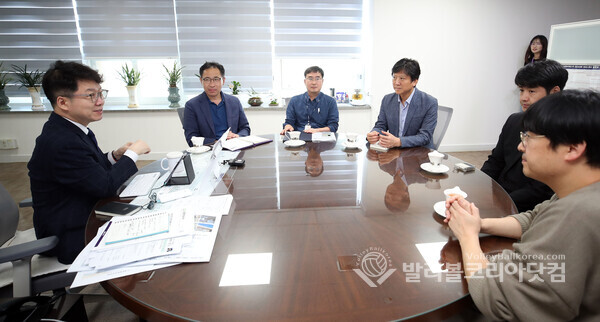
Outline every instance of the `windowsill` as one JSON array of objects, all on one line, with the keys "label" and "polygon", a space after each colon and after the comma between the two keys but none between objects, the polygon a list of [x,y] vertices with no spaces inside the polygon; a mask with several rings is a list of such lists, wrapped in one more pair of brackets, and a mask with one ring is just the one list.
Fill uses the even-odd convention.
[{"label": "windowsill", "polygon": [[[128,108],[125,104],[121,105],[117,104],[105,104],[104,111],[107,112],[117,111],[122,112],[126,111],[130,112],[143,111],[145,112],[178,110],[175,108],[171,108],[166,105],[155,105],[151,104],[145,105],[140,105],[136,108]],[[21,103],[9,104],[11,110],[1,110],[0,113],[48,113],[52,111],[50,103],[44,102],[45,110],[31,110],[31,103]],[[279,111],[277,110],[285,111],[286,106],[269,106],[269,105],[254,107],[243,103],[244,110],[247,111]],[[363,105],[353,105],[346,103],[338,103],[338,110],[362,110],[371,109],[371,106],[367,104]],[[185,105],[180,103],[181,107]]]}]

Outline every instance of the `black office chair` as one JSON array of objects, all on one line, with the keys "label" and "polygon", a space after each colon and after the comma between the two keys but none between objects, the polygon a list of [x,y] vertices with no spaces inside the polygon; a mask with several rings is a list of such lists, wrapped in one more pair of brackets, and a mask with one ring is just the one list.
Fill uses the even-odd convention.
[{"label": "black office chair", "polygon": [[438,114],[437,123],[434,131],[432,140],[433,140],[434,149],[437,150],[439,147],[448,127],[453,113],[453,109],[449,107],[443,106],[438,106]]},{"label": "black office chair", "polygon": [[55,257],[39,256],[38,254],[51,249],[58,244],[58,239],[55,235],[37,240],[33,228],[26,231],[16,231],[19,219],[19,211],[16,204],[4,187],[0,183],[0,246],[0,293],[0,297],[4,298],[15,297],[23,297],[41,293],[46,291],[63,289],[71,284],[76,274],[65,272],[69,265],[60,264]]},{"label": "black office chair", "polygon": [[183,127],[184,118],[184,114],[185,108],[181,107],[182,108],[177,108],[177,110],[180,120],[182,124]]}]

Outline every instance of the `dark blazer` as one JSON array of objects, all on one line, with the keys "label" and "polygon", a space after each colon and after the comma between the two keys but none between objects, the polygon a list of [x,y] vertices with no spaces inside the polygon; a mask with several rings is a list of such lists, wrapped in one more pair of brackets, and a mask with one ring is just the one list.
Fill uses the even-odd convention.
[{"label": "dark blazer", "polygon": [[413,97],[407,113],[403,133],[399,135],[399,124],[400,104],[398,101],[398,94],[393,93],[385,96],[382,100],[380,111],[377,122],[372,130],[378,132],[387,131],[401,139],[402,147],[409,147],[424,146],[429,148],[433,148],[432,136],[437,122],[437,118],[438,104],[437,99],[426,93],[419,90],[415,87]]},{"label": "dark blazer", "polygon": [[481,170],[499,183],[509,194],[520,212],[531,210],[539,203],[548,199],[553,195],[553,191],[543,183],[527,177],[523,173],[523,167],[521,161],[522,153],[517,149],[520,142],[520,137],[519,133],[522,128],[522,120],[524,112],[521,112],[510,115],[503,127],[496,146],[492,151],[487,160],[482,166]]},{"label": "dark blazer", "polygon": [[43,127],[41,135],[36,139],[36,145],[28,165],[34,209],[34,226],[37,238],[55,235],[60,238],[58,246],[46,255],[57,256],[61,263],[71,263],[84,247],[84,229],[89,216],[96,202],[100,199],[114,196],[119,186],[138,170],[135,164],[129,157],[124,156],[113,166],[92,140],[78,127],[62,117],[52,112],[48,120]]},{"label": "dark blazer", "polygon": [[[209,104],[209,99],[205,92],[186,102],[185,106],[183,126],[186,140],[189,146],[192,146],[191,136],[205,137],[205,144],[217,140],[214,128],[214,124]],[[234,96],[225,94],[221,91],[221,96],[224,101],[227,117],[227,123],[231,131],[241,136],[246,136],[250,135],[250,128],[249,123],[244,112],[241,104],[238,98]]]}]

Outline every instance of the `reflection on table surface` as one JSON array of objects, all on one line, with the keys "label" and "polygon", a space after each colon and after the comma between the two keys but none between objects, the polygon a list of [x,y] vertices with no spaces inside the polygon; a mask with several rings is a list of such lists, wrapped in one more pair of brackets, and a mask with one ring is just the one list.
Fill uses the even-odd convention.
[{"label": "reflection on table surface", "polygon": [[[308,319],[327,320],[393,320],[417,315],[439,308],[463,298],[467,293],[467,283],[461,278],[455,281],[447,281],[448,272],[434,274],[429,272],[424,256],[415,245],[432,245],[439,265],[460,262],[460,248],[440,216],[433,211],[433,204],[444,199],[443,189],[460,186],[479,207],[482,217],[501,217],[516,212],[514,205],[504,190],[479,170],[469,173],[456,172],[452,170],[460,160],[448,155],[443,161],[451,170],[443,174],[430,174],[420,169],[420,164],[428,161],[426,148],[394,149],[386,153],[373,152],[363,143],[359,149],[345,149],[341,143],[346,139],[341,135],[336,143],[309,143],[302,147],[286,148],[277,135],[274,142],[244,151],[239,155],[247,161],[245,167],[229,170],[224,179],[225,191],[233,194],[236,208],[233,214],[223,218],[210,263],[184,264],[156,271],[151,281],[132,284],[132,278],[120,278],[102,284],[120,303],[144,318],[177,317],[204,320],[218,319],[225,320]],[[254,285],[223,286],[223,276],[233,274],[242,281],[267,275],[267,280]],[[486,250],[493,251],[511,247],[513,240],[495,237],[485,237]],[[91,215],[88,227],[88,235],[100,222]]]}]

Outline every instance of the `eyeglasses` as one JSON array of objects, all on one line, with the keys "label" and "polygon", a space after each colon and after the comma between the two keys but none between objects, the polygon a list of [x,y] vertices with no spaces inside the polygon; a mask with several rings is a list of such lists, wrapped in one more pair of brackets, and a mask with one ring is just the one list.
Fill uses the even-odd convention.
[{"label": "eyeglasses", "polygon": [[312,82],[314,81],[318,82],[324,80],[320,77],[307,77],[306,80],[310,81],[308,82]]},{"label": "eyeglasses", "polygon": [[217,77],[213,78],[212,79],[207,77],[202,79],[202,82],[206,84],[215,83],[220,83],[222,79],[221,77]]},{"label": "eyeglasses", "polygon": [[520,138],[523,145],[525,148],[527,145],[527,143],[529,139],[540,138],[545,137],[545,135],[538,135],[532,136],[530,135],[526,132],[521,131],[520,134]]},{"label": "eyeglasses", "polygon": [[104,89],[97,92],[95,92],[88,94],[71,94],[70,96],[84,97],[88,97],[91,99],[92,103],[96,104],[99,98],[101,98],[104,100],[106,99],[108,92],[108,90]]}]

